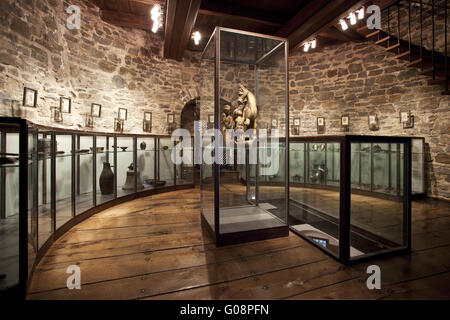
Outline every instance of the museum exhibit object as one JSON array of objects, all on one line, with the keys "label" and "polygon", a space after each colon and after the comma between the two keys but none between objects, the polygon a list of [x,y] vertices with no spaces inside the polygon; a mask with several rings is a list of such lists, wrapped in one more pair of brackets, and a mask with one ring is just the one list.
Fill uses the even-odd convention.
[{"label": "museum exhibit object", "polygon": [[[211,162],[203,156],[201,168],[201,215],[203,223],[213,233],[217,245],[222,245],[287,236],[288,197],[287,148],[279,149],[280,145],[286,146],[288,142],[285,134],[288,130],[288,99],[287,60],[288,47],[286,39],[217,27],[201,55],[202,75],[200,89],[200,118],[202,122],[202,153],[214,154],[215,161]],[[273,110],[277,110],[278,123],[285,123],[284,127],[279,129],[281,137],[268,148],[263,144],[264,128],[271,124]],[[279,180],[272,183],[263,169],[268,166],[268,162],[263,162],[265,155],[275,162],[282,161],[271,176],[278,174]],[[254,176],[243,184],[241,177],[250,175]],[[214,128],[209,130],[210,115],[214,121]],[[236,141],[232,136],[232,131],[237,134]],[[271,135],[266,141],[275,141]],[[249,134],[246,138],[238,132]],[[244,165],[238,158],[246,160]],[[266,184],[259,184],[264,180]],[[231,145],[225,142],[232,141]]]},{"label": "museum exhibit object", "polygon": [[[186,173],[186,169],[193,170],[193,164],[185,163],[177,167],[169,163],[173,144],[169,137],[153,135],[90,133],[79,131],[44,127],[19,118],[0,117],[0,222],[0,273],[2,277],[0,290],[9,289],[24,293],[28,275],[34,265],[36,257],[40,258],[55,240],[76,224],[100,210],[110,207],[121,202],[156,193],[193,187],[193,172]],[[163,178],[165,183],[149,183],[156,178]],[[145,149],[135,147],[145,144]]]}]

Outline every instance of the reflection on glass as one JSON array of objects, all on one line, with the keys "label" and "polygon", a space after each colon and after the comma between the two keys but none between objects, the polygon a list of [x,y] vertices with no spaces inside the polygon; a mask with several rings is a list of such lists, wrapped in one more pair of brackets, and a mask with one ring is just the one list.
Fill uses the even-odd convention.
[{"label": "reflection on glass", "polygon": [[[135,183],[135,167],[133,155],[134,154],[133,139],[132,137],[117,137],[117,146],[113,146],[116,150],[117,154],[117,189],[117,197],[120,197],[129,194],[135,193],[136,188]],[[137,179],[137,187],[139,191],[143,189],[143,185],[140,176],[140,172],[138,172],[139,176]]]},{"label": "reflection on glass", "polygon": [[72,218],[72,135],[56,135],[56,181],[55,185],[56,195],[56,230]]},{"label": "reflection on glass", "polygon": [[[316,243],[331,254],[337,257],[339,256],[340,182],[340,143],[332,143],[316,141],[312,142],[290,142],[290,167],[290,226],[293,231]],[[321,185],[328,185],[334,188],[322,188]]]},{"label": "reflection on glass", "polygon": [[76,177],[76,215],[86,211],[94,206],[93,191],[93,183],[94,155],[93,148],[94,136],[77,136],[75,155],[76,159],[76,170],[77,168]]},{"label": "reflection on glass", "polygon": [[[367,194],[360,194],[352,190],[351,199],[351,212],[350,257],[354,258],[386,251],[405,247],[407,239],[406,221],[404,209],[404,205],[405,197],[403,187],[403,174],[404,144],[396,144],[380,143],[371,145],[373,156],[373,165],[372,170],[374,196]],[[389,158],[395,158],[396,170],[399,183],[393,181],[389,182],[388,169],[390,165]],[[365,145],[357,143],[352,143],[352,149],[363,149]],[[357,180],[358,171],[351,169],[352,181]],[[383,194],[386,196],[379,196]]]},{"label": "reflection on glass", "polygon": [[18,160],[19,146],[19,132],[19,127],[11,126],[8,133],[1,132],[1,141],[0,148],[1,156],[0,175],[6,182],[2,188],[0,195],[1,208],[0,217],[0,278],[0,290],[19,284],[19,204],[19,164]]},{"label": "reflection on glass", "polygon": [[51,203],[51,150],[54,142],[52,139],[50,132],[40,132],[38,136],[38,190],[38,199],[39,203],[38,216],[38,247],[40,248],[47,240],[50,236],[52,232]]},{"label": "reflection on glass", "polygon": [[152,137],[138,138],[137,143],[138,148],[137,155],[137,168],[140,173],[141,179],[144,189],[153,189],[155,186],[156,154],[155,141],[156,138]]}]

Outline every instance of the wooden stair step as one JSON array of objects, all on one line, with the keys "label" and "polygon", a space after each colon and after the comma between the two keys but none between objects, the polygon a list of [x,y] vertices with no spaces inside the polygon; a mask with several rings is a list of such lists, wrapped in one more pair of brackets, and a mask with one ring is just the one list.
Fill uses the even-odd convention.
[{"label": "wooden stair step", "polygon": [[395,56],[396,59],[400,59],[406,56],[409,56],[411,53],[411,51],[406,51],[404,52],[399,54]]},{"label": "wooden stair step", "polygon": [[378,45],[383,43],[387,41],[392,37],[388,36],[386,37],[381,39],[375,42],[375,44],[376,44]]},{"label": "wooden stair step", "polygon": [[369,30],[367,24],[366,24],[362,27],[360,27],[356,29],[357,32],[361,32]]},{"label": "wooden stair step", "polygon": [[422,59],[418,59],[416,60],[415,60],[411,62],[406,66],[410,67],[417,66],[419,64],[424,60]]},{"label": "wooden stair step", "polygon": [[400,43],[397,42],[397,43],[391,46],[386,48],[386,49],[384,50],[389,51],[396,49],[400,47]]},{"label": "wooden stair step", "polygon": [[379,34],[381,31],[382,30],[377,30],[377,31],[370,33],[365,36],[367,39]]}]

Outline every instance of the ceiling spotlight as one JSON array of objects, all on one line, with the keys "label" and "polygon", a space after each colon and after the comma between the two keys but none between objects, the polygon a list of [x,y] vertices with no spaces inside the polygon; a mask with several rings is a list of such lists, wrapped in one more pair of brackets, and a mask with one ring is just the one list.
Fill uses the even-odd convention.
[{"label": "ceiling spotlight", "polygon": [[308,42],[304,44],[304,52],[308,52],[308,51],[310,47],[310,43]]},{"label": "ceiling spotlight", "polygon": [[316,48],[316,44],[317,42],[315,38],[311,43],[311,48],[314,49]]},{"label": "ceiling spotlight", "polygon": [[357,22],[357,18],[354,12],[353,12],[347,17],[350,19],[350,23],[351,25],[355,25]]},{"label": "ceiling spotlight", "polygon": [[362,8],[356,11],[357,13],[358,11],[358,20],[360,20],[364,19],[365,11],[364,7],[362,7]]},{"label": "ceiling spotlight", "polygon": [[201,39],[201,35],[199,31],[197,31],[193,33],[192,36],[192,37],[194,41],[195,45],[199,45]]},{"label": "ceiling spotlight", "polygon": [[347,24],[345,21],[346,20],[341,19],[339,22],[339,24],[340,24],[343,31],[347,30],[348,29],[348,25]]},{"label": "ceiling spotlight", "polygon": [[154,5],[151,11],[151,18],[153,22],[152,32],[155,33],[156,33],[161,25],[161,16],[162,14],[160,5]]}]

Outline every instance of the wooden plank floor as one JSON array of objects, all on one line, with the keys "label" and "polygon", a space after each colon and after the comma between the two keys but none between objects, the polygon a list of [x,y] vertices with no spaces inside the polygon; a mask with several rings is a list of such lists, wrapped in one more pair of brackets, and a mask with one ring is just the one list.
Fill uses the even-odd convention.
[{"label": "wooden plank floor", "polygon": [[[73,228],[53,245],[37,267],[31,282],[28,298],[33,299],[405,299],[450,299],[450,205],[445,202],[431,200],[413,203],[413,253],[377,260],[346,267],[291,232],[289,237],[217,248],[209,234],[201,226],[198,188],[157,195],[128,202],[99,213]],[[366,286],[366,267],[371,264],[380,265],[382,274],[382,290],[369,291]],[[81,290],[70,290],[66,289],[67,267],[75,264],[81,268]]]}]

